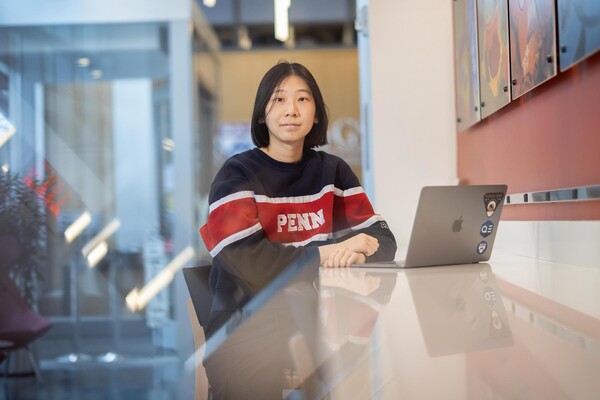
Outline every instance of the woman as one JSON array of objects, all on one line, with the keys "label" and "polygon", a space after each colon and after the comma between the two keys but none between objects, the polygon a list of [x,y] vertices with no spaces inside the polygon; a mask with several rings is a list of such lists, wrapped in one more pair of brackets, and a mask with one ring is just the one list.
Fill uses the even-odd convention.
[{"label": "woman", "polygon": [[327,143],[328,116],[321,92],[312,74],[302,64],[281,62],[270,69],[259,84],[253,112],[251,130],[255,148],[236,155],[227,160],[216,176],[210,189],[208,222],[199,231],[213,259],[210,283],[214,298],[210,322],[206,332],[208,337],[239,308],[288,266],[301,263],[316,273],[319,267],[346,267],[368,261],[388,261],[394,259],[396,248],[394,236],[381,216],[377,215],[348,164],[338,157],[312,149]]}]

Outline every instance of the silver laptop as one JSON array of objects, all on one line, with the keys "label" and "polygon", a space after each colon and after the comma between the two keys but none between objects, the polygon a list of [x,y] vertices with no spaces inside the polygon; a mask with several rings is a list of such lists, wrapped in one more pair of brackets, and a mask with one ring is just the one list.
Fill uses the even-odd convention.
[{"label": "silver laptop", "polygon": [[413,267],[475,263],[489,260],[493,246],[507,189],[506,185],[468,185],[463,186],[428,186],[422,188],[405,260],[379,263],[356,264],[351,267],[390,268]]}]

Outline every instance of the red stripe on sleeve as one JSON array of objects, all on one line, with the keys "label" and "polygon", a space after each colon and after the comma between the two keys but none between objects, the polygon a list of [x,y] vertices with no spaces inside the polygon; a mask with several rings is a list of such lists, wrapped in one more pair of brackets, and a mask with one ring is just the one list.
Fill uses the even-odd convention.
[{"label": "red stripe on sleeve", "polygon": [[256,225],[258,221],[256,204],[253,198],[242,198],[224,204],[215,209],[209,214],[207,222],[200,230],[201,235],[208,250],[211,251],[223,240],[237,233]]},{"label": "red stripe on sleeve", "polygon": [[361,224],[367,220],[375,214],[374,210],[366,194],[364,192],[353,195],[344,197],[339,196],[335,196],[334,203],[334,225],[336,231],[345,229],[349,229]]}]

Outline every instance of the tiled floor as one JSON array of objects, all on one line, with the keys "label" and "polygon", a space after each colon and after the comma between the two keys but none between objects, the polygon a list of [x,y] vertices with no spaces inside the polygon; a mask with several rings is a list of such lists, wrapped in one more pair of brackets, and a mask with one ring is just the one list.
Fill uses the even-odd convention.
[{"label": "tiled floor", "polygon": [[[182,360],[174,349],[168,349],[156,346],[148,330],[142,322],[137,325],[123,324],[119,346],[115,345],[110,329],[110,325],[98,323],[84,325],[79,346],[74,346],[73,329],[67,324],[55,324],[52,330],[35,342],[35,348],[42,374],[43,382],[39,383],[34,375],[22,376],[0,376],[0,400],[120,400],[193,400],[194,378],[192,374],[185,371]],[[13,356],[9,372],[31,371],[30,362],[21,355]],[[105,355],[109,349],[118,349],[121,356],[111,362],[102,362],[101,355]],[[85,358],[81,357],[77,362],[67,361],[67,356],[78,347],[89,356]],[[0,364],[0,375],[5,372],[5,363]]]},{"label": "tiled floor", "polygon": [[[56,338],[49,334],[36,343],[36,352],[39,358],[43,382],[39,383],[34,375],[22,376],[0,376],[0,400],[108,400],[182,400],[193,399],[194,375],[185,372],[182,361],[174,350],[156,348],[147,337],[141,336],[137,340],[129,339],[122,343],[123,355],[112,362],[100,362],[97,354],[103,354],[112,342],[106,339],[84,340],[82,348],[97,357],[80,358],[77,362],[67,361],[64,355],[73,349],[73,341]],[[21,361],[13,359],[11,363],[11,372],[31,371],[29,362],[21,357]],[[5,372],[5,364],[0,364],[0,374]]]},{"label": "tiled floor", "polygon": [[39,383],[34,376],[12,377],[0,377],[0,399],[5,400],[56,400],[93,400],[98,399],[125,400],[158,400],[193,399],[193,377],[185,373],[179,359],[174,356],[162,356],[153,358],[124,360],[108,364],[96,362],[65,363],[49,360],[42,360],[42,371],[43,383]]}]

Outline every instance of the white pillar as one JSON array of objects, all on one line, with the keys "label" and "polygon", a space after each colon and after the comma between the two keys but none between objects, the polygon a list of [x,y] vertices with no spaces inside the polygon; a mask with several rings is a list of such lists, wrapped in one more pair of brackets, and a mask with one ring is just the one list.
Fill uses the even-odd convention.
[{"label": "white pillar", "polygon": [[444,0],[407,1],[387,0],[378,0],[369,2],[369,33],[371,57],[371,75],[373,168],[377,209],[388,221],[401,246],[408,243],[421,186],[426,185],[455,184],[457,180],[453,58],[452,2]]},{"label": "white pillar", "polygon": [[112,86],[114,162],[116,216],[122,224],[116,234],[117,248],[122,251],[139,251],[148,235],[159,226],[157,167],[155,135],[153,128],[152,83],[149,79],[133,79],[129,80],[115,80]]},{"label": "white pillar", "polygon": [[[172,137],[175,143],[174,156],[174,179],[175,183],[174,200],[175,222],[174,242],[176,255],[194,243],[200,227],[196,226],[196,219],[194,213],[194,178],[193,173],[194,147],[192,97],[195,86],[192,71],[192,39],[188,21],[177,21],[169,23],[169,56],[170,70],[169,74],[170,90],[170,118]],[[174,282],[175,318],[177,322],[177,339],[179,355],[188,356],[193,352],[192,333],[186,306],[189,293],[181,273],[177,273]]]}]

